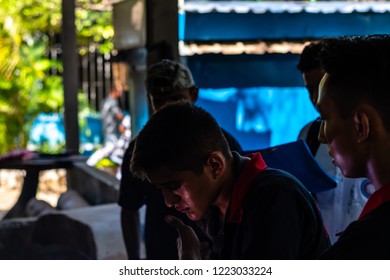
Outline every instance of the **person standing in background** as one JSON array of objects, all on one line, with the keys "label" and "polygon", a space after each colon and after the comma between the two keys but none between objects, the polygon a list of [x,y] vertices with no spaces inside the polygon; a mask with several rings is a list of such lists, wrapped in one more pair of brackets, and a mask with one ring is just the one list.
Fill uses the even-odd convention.
[{"label": "person standing in background", "polygon": [[[115,163],[119,166],[122,164],[125,152],[131,141],[131,134],[132,136],[131,127],[131,117],[129,114],[125,114],[119,126],[119,130],[121,134],[117,142],[116,143],[115,148],[109,157],[111,161]],[[116,177],[119,181],[121,178],[121,170],[119,167],[116,174]]]},{"label": "person standing in background", "polygon": [[[121,208],[121,221],[122,231],[129,259],[140,259],[140,246],[142,238],[141,231],[139,209],[146,204],[145,230],[144,235],[147,259],[178,259],[176,247],[177,232],[167,224],[164,219],[167,214],[178,216],[191,225],[196,229],[198,227],[192,222],[185,215],[167,207],[160,191],[152,184],[134,177],[130,171],[130,162],[134,146],[133,140],[126,151],[121,169],[122,175],[118,203]],[[165,59],[148,67],[145,84],[152,111],[156,112],[168,104],[180,101],[184,101],[195,103],[198,98],[198,89],[195,85],[191,72],[185,65],[172,60]],[[242,152],[242,148],[239,144],[228,132],[224,131],[224,134],[227,139],[232,150]],[[202,234],[199,229],[198,234]]]},{"label": "person standing in background", "polygon": [[86,163],[90,166],[95,166],[98,162],[104,158],[109,157],[115,148],[120,135],[119,127],[124,115],[119,105],[119,98],[121,98],[123,92],[123,88],[119,81],[115,81],[111,88],[110,93],[104,100],[101,109],[100,114],[101,112],[100,118],[102,122],[104,142],[103,146],[94,152],[88,159]]}]

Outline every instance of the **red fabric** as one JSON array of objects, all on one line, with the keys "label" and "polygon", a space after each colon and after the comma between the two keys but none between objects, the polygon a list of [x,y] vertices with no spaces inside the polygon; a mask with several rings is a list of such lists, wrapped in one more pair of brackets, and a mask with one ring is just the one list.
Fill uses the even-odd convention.
[{"label": "red fabric", "polygon": [[365,205],[358,219],[359,220],[365,216],[373,210],[382,204],[386,202],[390,201],[390,185],[386,185],[381,188],[373,193],[368,200]]},{"label": "red fabric", "polygon": [[240,223],[242,219],[243,205],[246,195],[253,183],[255,179],[267,166],[259,152],[245,156],[252,158],[244,166],[237,180],[234,185],[233,190],[232,198],[230,204],[230,211],[228,219],[228,222],[236,223]]}]

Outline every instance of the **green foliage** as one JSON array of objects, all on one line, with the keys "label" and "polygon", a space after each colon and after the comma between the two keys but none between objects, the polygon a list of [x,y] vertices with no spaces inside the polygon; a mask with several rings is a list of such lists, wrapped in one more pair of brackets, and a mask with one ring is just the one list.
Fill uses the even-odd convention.
[{"label": "green foliage", "polygon": [[28,132],[34,117],[40,112],[48,112],[56,110],[62,106],[63,102],[63,98],[61,82],[61,78],[57,76],[48,75],[48,71],[56,67],[50,60],[45,57],[48,39],[44,33],[37,31],[32,33],[28,30],[24,29],[18,18],[14,19],[6,15],[1,15],[0,20],[6,19],[0,25],[1,41],[6,43],[1,45],[4,52],[0,58],[0,92],[2,93],[0,97],[0,121],[8,125],[1,127],[0,140],[2,144],[0,147],[0,154],[13,149],[26,147],[28,139]]},{"label": "green foliage", "polygon": [[[28,141],[28,136],[32,121],[41,112],[63,112],[62,62],[57,60],[49,58],[49,49],[59,42],[56,42],[61,30],[61,0],[46,1],[42,0],[0,0],[0,154],[18,148],[25,148]],[[110,11],[96,11],[88,9],[88,5],[101,3],[102,1],[77,0],[76,25],[79,48],[82,54],[92,43],[104,53],[111,51],[113,47],[112,42],[113,30]]]},{"label": "green foliage", "polygon": [[94,11],[82,9],[76,9],[76,29],[79,30],[78,37],[78,43],[81,48],[80,51],[82,52],[86,52],[86,48],[88,48],[91,42],[98,43],[97,46],[100,52],[105,53],[110,52],[113,48],[113,44],[112,39],[114,32],[111,22],[111,13],[104,11]]}]

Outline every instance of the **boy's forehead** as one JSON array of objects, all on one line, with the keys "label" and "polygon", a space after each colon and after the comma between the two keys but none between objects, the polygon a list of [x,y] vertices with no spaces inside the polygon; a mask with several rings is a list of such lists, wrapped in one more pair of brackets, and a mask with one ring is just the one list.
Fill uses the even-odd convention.
[{"label": "boy's forehead", "polygon": [[159,167],[147,173],[147,179],[152,183],[156,185],[164,187],[172,184],[181,181],[188,179],[190,177],[194,176],[195,172],[193,172],[189,170],[179,170],[172,167],[165,166],[163,167]]},{"label": "boy's forehead", "polygon": [[325,73],[321,80],[319,84],[319,90],[317,100],[315,105],[317,109],[320,109],[321,105],[321,104],[323,101],[324,92],[326,91],[326,82],[328,78],[328,74]]},{"label": "boy's forehead", "polygon": [[174,169],[167,166],[162,166],[164,167],[158,167],[152,170],[147,173],[147,179],[154,184],[161,185],[165,184],[165,183],[177,180],[178,176],[180,175],[180,171],[174,170]]},{"label": "boy's forehead", "polygon": [[329,78],[328,74],[327,76],[324,76],[320,83],[318,96],[317,100],[316,105],[315,105],[319,113],[324,114],[328,114],[331,110],[333,113],[335,101],[336,103],[337,101],[333,99],[338,95],[332,94],[334,93],[331,94],[332,91],[337,90],[336,89]]},{"label": "boy's forehead", "polygon": [[325,74],[320,83],[319,88],[319,92],[317,100],[316,105],[317,110],[321,113],[332,111],[333,113],[334,108],[334,104],[335,104],[339,101],[335,100],[338,98],[338,94],[333,93],[340,90],[338,84],[333,81],[328,74]]}]

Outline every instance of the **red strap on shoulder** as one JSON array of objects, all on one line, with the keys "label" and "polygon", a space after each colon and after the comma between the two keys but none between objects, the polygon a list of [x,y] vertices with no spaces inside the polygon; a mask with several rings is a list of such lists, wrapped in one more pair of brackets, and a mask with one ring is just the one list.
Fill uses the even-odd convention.
[{"label": "red strap on shoulder", "polygon": [[233,187],[233,191],[231,200],[230,205],[230,212],[227,221],[234,223],[240,223],[242,219],[243,205],[246,195],[253,183],[255,179],[267,166],[260,153],[261,152],[245,155],[251,158],[244,166],[238,178]]}]

